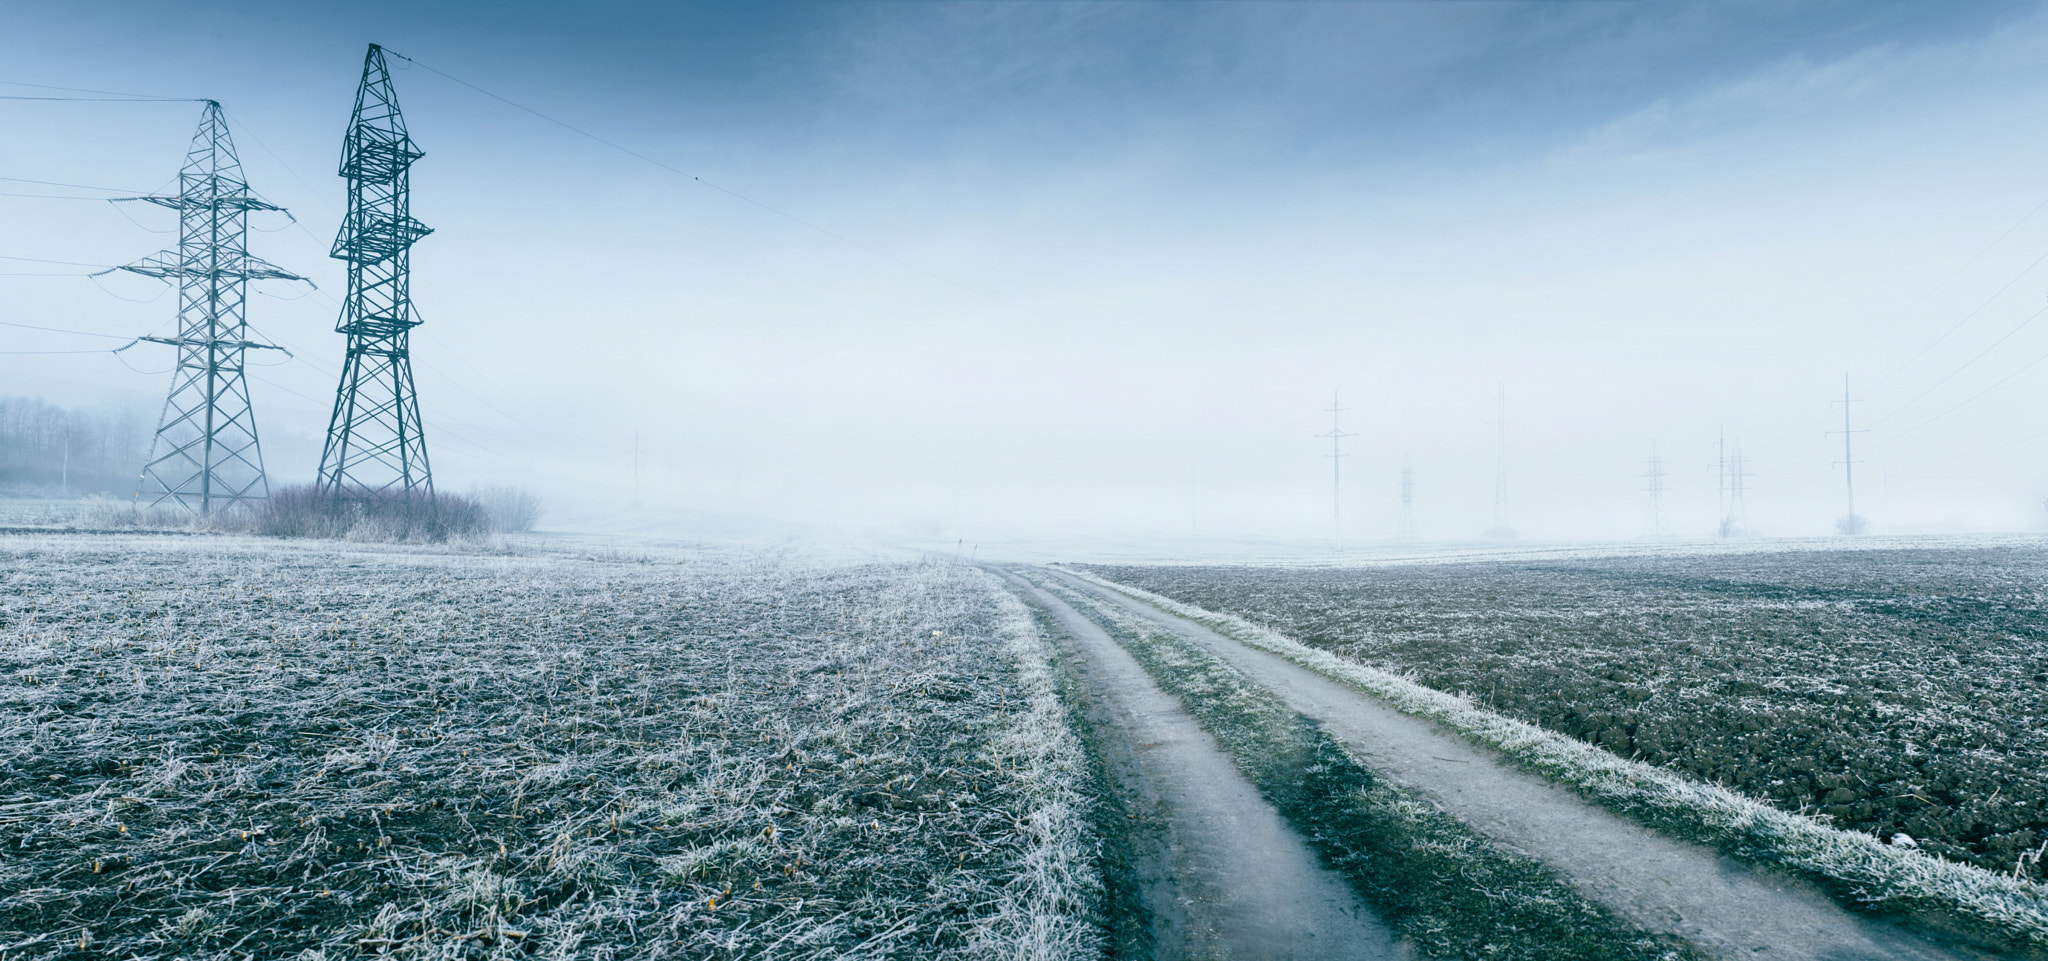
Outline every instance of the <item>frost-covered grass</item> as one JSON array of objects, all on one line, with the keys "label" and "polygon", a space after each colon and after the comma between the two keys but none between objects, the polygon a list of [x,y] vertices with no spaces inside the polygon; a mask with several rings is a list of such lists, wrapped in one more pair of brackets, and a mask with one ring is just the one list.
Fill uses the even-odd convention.
[{"label": "frost-covered grass", "polygon": [[1861,907],[1899,911],[2038,951],[2048,947],[2048,886],[1884,843],[1871,836],[1832,828],[1820,819],[1798,816],[1715,785],[1703,784],[1666,769],[1624,758],[1589,744],[1477,706],[1471,699],[1424,686],[1411,679],[1300,643],[1236,615],[1218,613],[1082,571],[1076,575],[1197,621],[1250,646],[1276,654],[1383,699],[1405,713],[1432,719],[1596,800],[1655,825],[1744,858],[1787,866],[1822,881],[1838,896]]},{"label": "frost-covered grass", "polygon": [[1083,827],[1082,761],[1029,615],[984,572],[948,564],[809,567],[742,554],[467,556],[419,548],[81,534],[0,536],[0,956],[11,958],[108,957],[830,957],[1075,958],[1095,954],[1095,879]]},{"label": "frost-covered grass", "polygon": [[1373,774],[1321,728],[1213,654],[1170,632],[1046,576],[1024,574],[1099,624],[1212,735],[1242,773],[1301,834],[1323,862],[1341,874],[1386,923],[1428,958],[1533,961],[1675,961],[1699,956],[1677,940],[1645,932],[1582,896],[1537,859],[1503,848],[1429,802]]},{"label": "frost-covered grass", "polygon": [[1870,550],[1339,571],[1097,569],[1101,573],[1202,607],[1239,615],[1342,657],[1408,675],[1436,689],[1466,693],[1501,713],[1775,803],[1786,811],[1827,815],[1836,825],[1888,838],[1904,832],[1929,852],[1986,868],[2043,879],[2042,866],[2020,857],[2048,843],[2048,552],[2035,543],[1960,550]]}]

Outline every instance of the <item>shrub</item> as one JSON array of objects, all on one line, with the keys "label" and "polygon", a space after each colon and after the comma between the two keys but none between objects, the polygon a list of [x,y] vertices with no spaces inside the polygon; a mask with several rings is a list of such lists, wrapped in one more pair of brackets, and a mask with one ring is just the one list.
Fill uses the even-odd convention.
[{"label": "shrub", "polygon": [[540,497],[531,491],[507,486],[491,486],[473,489],[468,496],[482,505],[495,529],[505,533],[531,532],[544,512]]},{"label": "shrub", "polygon": [[303,537],[392,542],[443,542],[483,537],[494,532],[489,510],[477,499],[460,495],[375,491],[332,492],[307,484],[276,489],[267,501],[251,513],[247,528],[250,532],[280,537]]}]

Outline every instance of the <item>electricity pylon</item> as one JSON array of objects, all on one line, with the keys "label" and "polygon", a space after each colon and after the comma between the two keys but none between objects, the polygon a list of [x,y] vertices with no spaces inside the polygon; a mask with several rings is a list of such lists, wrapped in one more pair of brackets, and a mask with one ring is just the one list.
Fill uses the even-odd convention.
[{"label": "electricity pylon", "polygon": [[409,356],[409,331],[420,323],[412,307],[409,288],[409,248],[432,231],[409,214],[409,167],[424,155],[410,139],[397,103],[383,49],[374,43],[368,49],[350,126],[344,142],[339,174],[348,180],[348,208],[329,256],[347,261],[348,288],[336,330],[347,336],[347,350],[318,476],[319,488],[343,496],[391,491],[432,496],[433,485]]},{"label": "electricity pylon", "polygon": [[1860,462],[1853,458],[1852,439],[1854,434],[1868,431],[1865,429],[1852,429],[1850,412],[1853,401],[1850,396],[1848,374],[1844,376],[1844,396],[1841,402],[1844,409],[1844,426],[1842,430],[1827,432],[1841,434],[1844,442],[1844,459],[1838,463],[1845,468],[1845,483],[1847,503],[1847,514],[1837,525],[1838,532],[1847,535],[1858,535],[1866,529],[1866,522],[1856,513],[1853,480],[1853,466]]},{"label": "electricity pylon", "polygon": [[1504,384],[1499,387],[1497,395],[1497,413],[1495,424],[1497,431],[1496,484],[1493,527],[1486,532],[1488,537],[1499,539],[1514,539],[1515,533],[1509,521],[1508,502],[1508,480],[1505,399],[1505,389]]},{"label": "electricity pylon", "polygon": [[1646,482],[1646,490],[1650,496],[1649,535],[1653,538],[1669,537],[1670,531],[1663,501],[1666,474],[1661,457],[1654,442],[1647,463],[1646,473],[1642,475]]},{"label": "electricity pylon", "polygon": [[1400,512],[1396,536],[1400,541],[1412,541],[1418,538],[1418,530],[1413,505],[1413,470],[1405,454],[1400,481]]},{"label": "electricity pylon", "polygon": [[166,280],[176,279],[179,291],[177,336],[139,338],[178,348],[172,381],[134,498],[139,505],[146,495],[152,508],[170,502],[201,514],[268,497],[267,479],[243,362],[247,349],[282,349],[248,340],[246,310],[247,282],[264,279],[304,280],[247,253],[248,212],[283,210],[254,196],[246,182],[220,103],[208,100],[180,175],[178,194],[120,198],[157,204],[180,212],[179,246],[119,269]]},{"label": "electricity pylon", "polygon": [[1754,475],[1746,470],[1744,457],[1738,440],[1733,454],[1729,456],[1726,467],[1728,486],[1728,516],[1724,519],[1722,536],[1738,536],[1748,533],[1745,496],[1747,487],[1746,479]]},{"label": "electricity pylon", "polygon": [[1719,432],[1716,443],[1717,461],[1717,536],[1729,537],[1735,528],[1729,510],[1729,464],[1726,445],[1725,426]]},{"label": "electricity pylon", "polygon": [[1332,414],[1333,430],[1316,436],[1331,438],[1333,451],[1328,455],[1332,460],[1333,474],[1333,500],[1332,504],[1333,536],[1336,550],[1341,552],[1343,547],[1341,521],[1341,459],[1346,456],[1341,450],[1341,440],[1356,434],[1342,431],[1339,420],[1341,412],[1348,409],[1340,407],[1337,393],[1333,391],[1333,407],[1327,410]]}]

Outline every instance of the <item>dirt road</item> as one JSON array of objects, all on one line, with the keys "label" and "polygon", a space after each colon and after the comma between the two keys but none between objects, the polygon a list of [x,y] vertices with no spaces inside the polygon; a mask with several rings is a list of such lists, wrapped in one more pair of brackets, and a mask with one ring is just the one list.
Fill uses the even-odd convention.
[{"label": "dirt road", "polygon": [[[1679,936],[1712,957],[1831,960],[1854,959],[1945,959],[1994,957],[1845,911],[1808,883],[1737,862],[1702,847],[1667,838],[1588,803],[1560,787],[1519,770],[1429,722],[1404,715],[1361,692],[1278,657],[1240,645],[1198,624],[1053,570],[1061,584],[1096,596],[1210,651],[1317,723],[1377,773],[1441,804],[1445,810],[1497,841],[1548,863],[1589,899],[1604,904],[1647,930]],[[1114,646],[1105,638],[1089,647]]]},{"label": "dirt road", "polygon": [[1060,622],[1079,672],[1094,695],[1087,709],[1105,736],[1099,749],[1133,812],[1131,845],[1142,899],[1152,916],[1155,959],[1390,959],[1410,956],[1338,875],[1322,866],[1301,838],[1240,774],[1200,725],[1099,627],[1059,599],[1019,579],[1009,579],[1014,589]]}]

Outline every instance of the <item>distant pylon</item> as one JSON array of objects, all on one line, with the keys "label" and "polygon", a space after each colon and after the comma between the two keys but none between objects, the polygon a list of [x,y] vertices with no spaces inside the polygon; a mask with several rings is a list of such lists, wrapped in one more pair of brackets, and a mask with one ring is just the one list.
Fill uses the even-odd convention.
[{"label": "distant pylon", "polygon": [[1413,504],[1413,470],[1408,458],[1405,454],[1400,477],[1400,513],[1396,536],[1400,541],[1412,541],[1417,539],[1419,535]]},{"label": "distant pylon", "polygon": [[420,323],[413,310],[409,289],[409,247],[432,231],[409,215],[409,167],[424,154],[410,141],[395,95],[383,50],[374,43],[368,49],[350,126],[344,142],[339,174],[348,180],[348,209],[330,255],[347,262],[348,288],[336,329],[347,336],[347,351],[319,472],[319,487],[343,495],[389,491],[432,495],[433,484],[409,357],[409,331]]},{"label": "distant pylon", "polygon": [[1733,454],[1729,456],[1727,468],[1728,486],[1728,515],[1723,524],[1722,536],[1736,536],[1748,533],[1745,496],[1748,478],[1754,475],[1746,470],[1744,457],[1738,440]]},{"label": "distant pylon", "polygon": [[1716,443],[1717,461],[1717,536],[1727,537],[1733,532],[1734,526],[1730,516],[1728,504],[1729,482],[1728,459],[1726,447],[1725,426],[1719,430]]},{"label": "distant pylon", "polygon": [[180,211],[179,248],[118,269],[168,280],[176,277],[179,291],[177,336],[140,338],[178,348],[171,384],[137,489],[136,502],[148,495],[151,508],[170,502],[207,516],[217,509],[267,498],[268,490],[257,427],[245,376],[244,359],[247,349],[282,349],[248,340],[246,311],[247,281],[254,279],[304,280],[247,253],[248,212],[283,210],[256,197],[246,183],[220,103],[208,100],[179,179],[179,193],[115,199],[145,201]]},{"label": "distant pylon", "polygon": [[1341,459],[1346,456],[1341,449],[1341,440],[1356,433],[1342,431],[1339,419],[1340,415],[1347,408],[1342,408],[1338,401],[1338,394],[1333,390],[1333,406],[1327,412],[1332,414],[1332,430],[1316,436],[1331,438],[1333,451],[1327,456],[1332,459],[1333,475],[1332,501],[1333,537],[1336,551],[1342,552],[1343,547],[1341,520]]},{"label": "distant pylon", "polygon": [[1497,429],[1496,484],[1494,503],[1494,520],[1492,528],[1487,531],[1487,536],[1498,539],[1511,539],[1516,536],[1509,519],[1508,498],[1507,436],[1506,427],[1508,422],[1505,409],[1505,386],[1501,384],[1497,394],[1497,415],[1494,423]]},{"label": "distant pylon", "polygon": [[1853,477],[1853,466],[1860,462],[1853,458],[1852,439],[1854,434],[1868,431],[1865,429],[1852,429],[1850,412],[1853,401],[1850,395],[1848,374],[1844,375],[1844,396],[1841,402],[1844,409],[1844,426],[1842,430],[1828,432],[1841,434],[1844,442],[1844,459],[1839,462],[1845,469],[1845,482],[1847,505],[1847,513],[1837,524],[1838,533],[1848,535],[1862,534],[1867,526],[1865,520],[1858,515],[1855,508]]},{"label": "distant pylon", "polygon": [[1643,476],[1649,496],[1649,536],[1656,538],[1668,537],[1670,532],[1663,501],[1666,474],[1661,457],[1653,440],[1652,450],[1647,461],[1646,472]]}]

